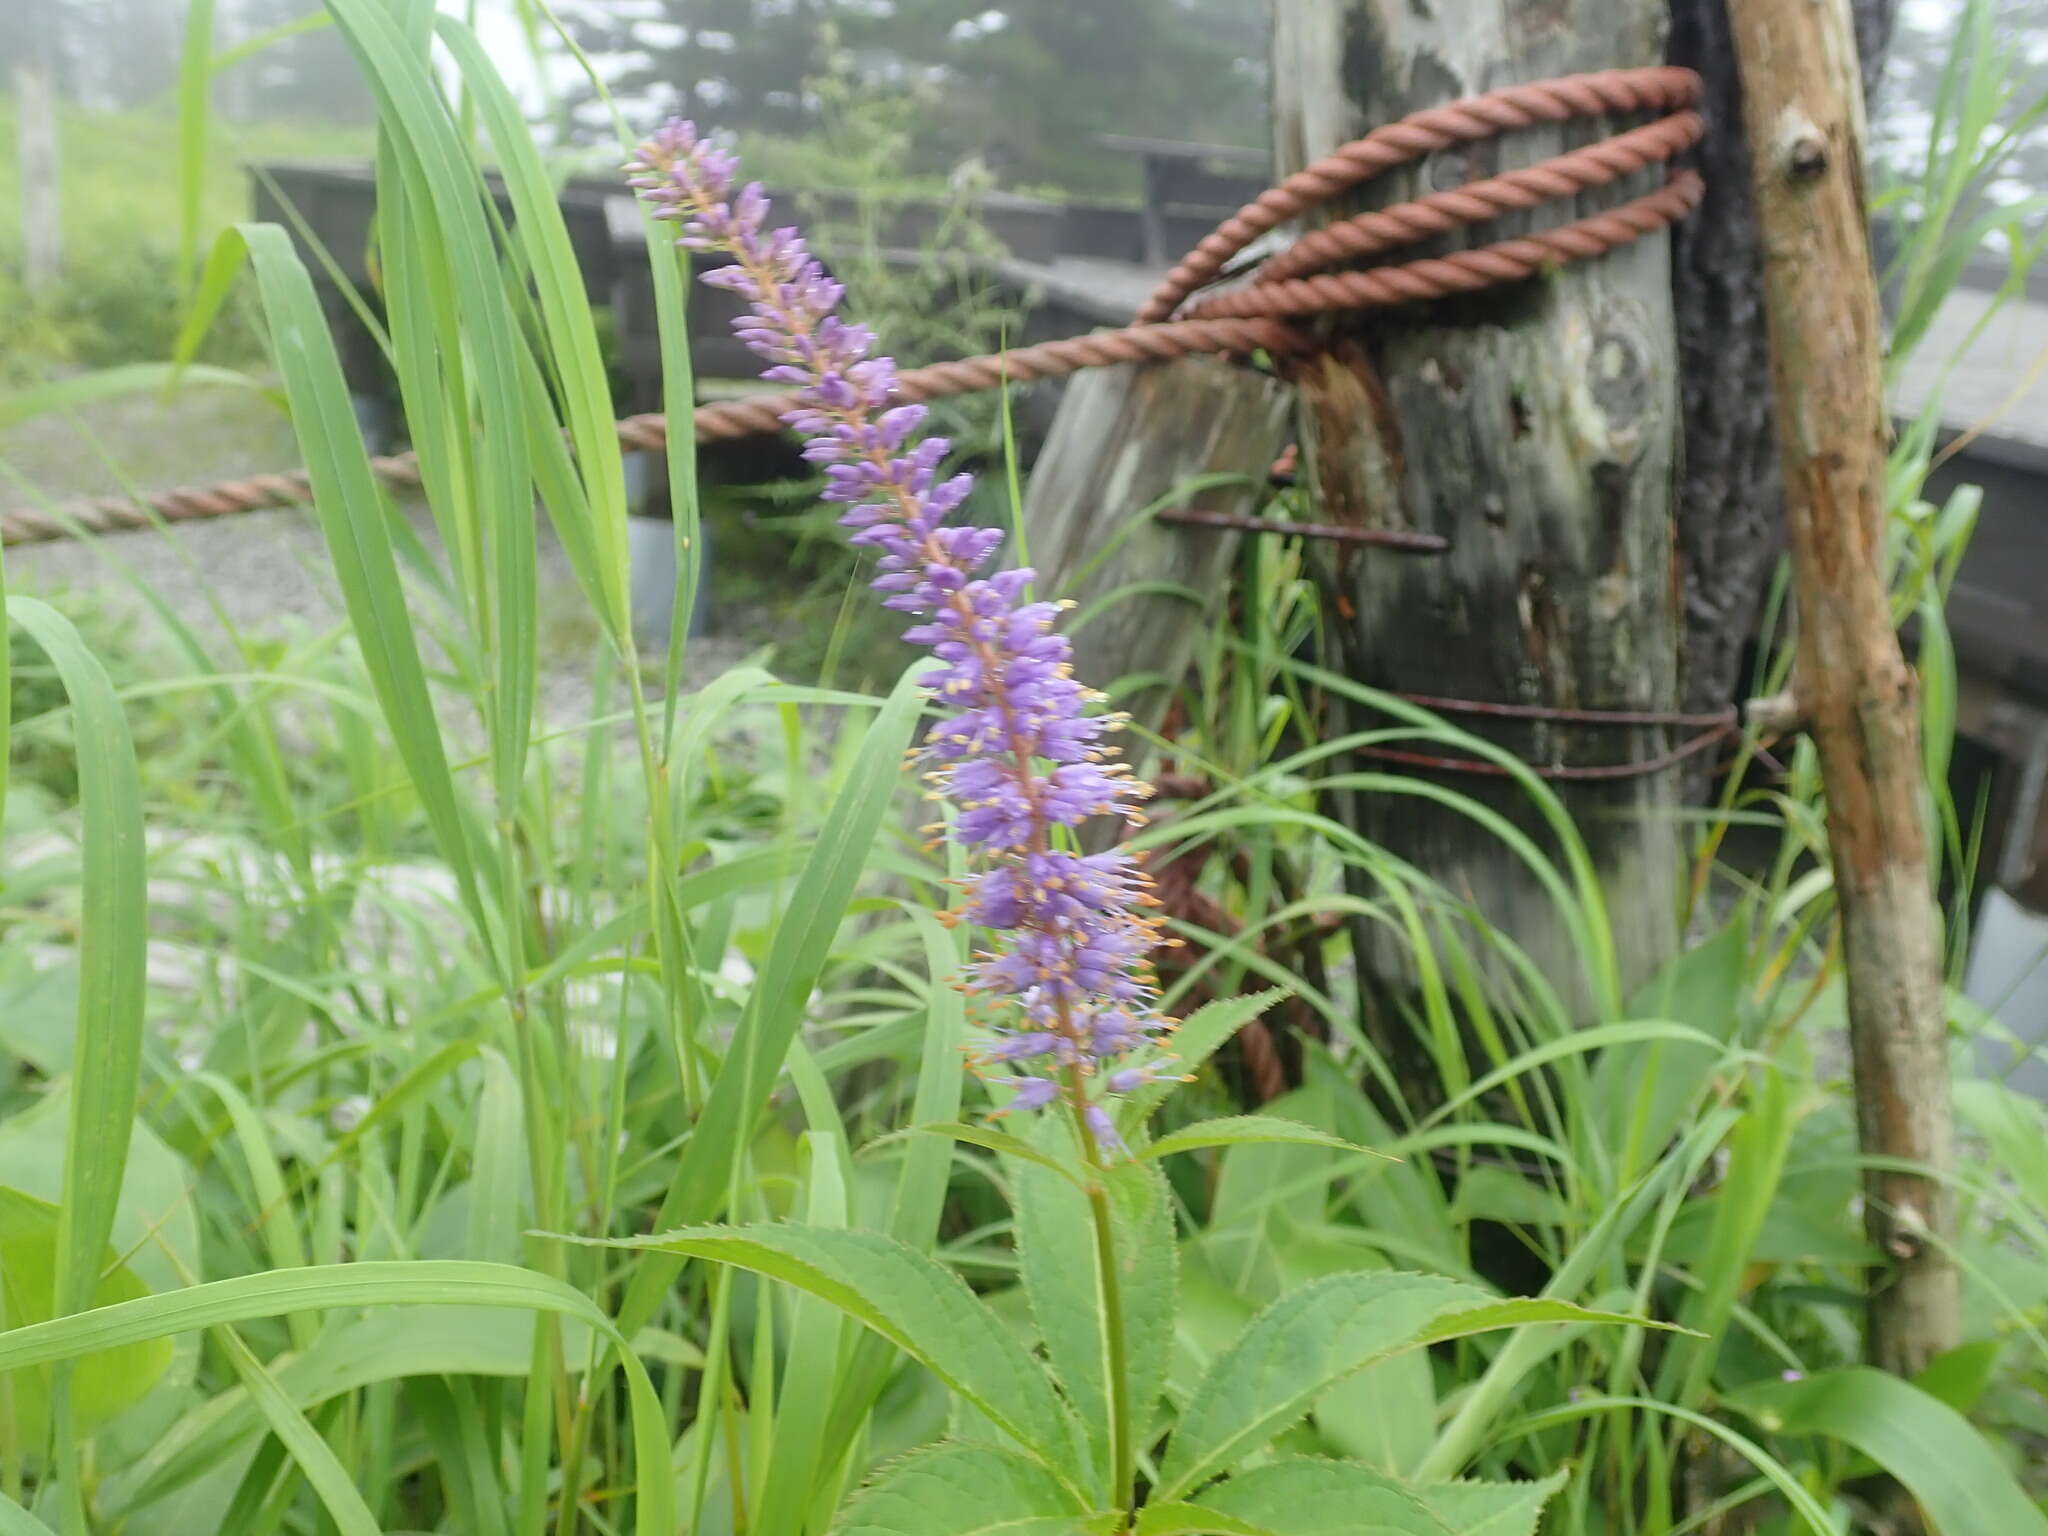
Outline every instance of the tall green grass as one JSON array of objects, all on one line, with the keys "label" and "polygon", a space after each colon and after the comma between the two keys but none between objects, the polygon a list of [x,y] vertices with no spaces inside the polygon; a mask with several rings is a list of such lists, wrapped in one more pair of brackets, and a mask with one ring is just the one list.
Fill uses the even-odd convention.
[{"label": "tall green grass", "polygon": [[[11,735],[75,757],[76,807],[20,784],[0,804],[0,1532],[819,1533],[849,1490],[949,1429],[974,1439],[992,1405],[948,1390],[913,1315],[864,1331],[817,1285],[785,1287],[702,1236],[650,1248],[615,1241],[723,1219],[875,1234],[972,1282],[1012,1355],[1041,1356],[1088,1402],[1086,1348],[1048,1320],[1072,1275],[1040,1169],[1000,1139],[900,1133],[981,1119],[984,1091],[961,1073],[963,936],[934,918],[958,869],[917,842],[900,763],[920,713],[914,676],[878,696],[787,683],[754,666],[700,677],[683,629],[700,575],[691,457],[670,462],[682,585],[664,655],[642,653],[626,606],[625,493],[597,341],[541,154],[467,26],[413,7],[329,0],[378,102],[379,254],[391,360],[423,467],[424,507],[399,506],[369,472],[309,273],[283,230],[240,225],[206,247],[203,93],[190,91],[178,215],[195,260],[175,362],[188,364],[236,283],[250,283],[304,460],[343,622],[280,639],[185,622],[134,557],[126,574],[163,634],[149,653],[93,655],[58,608],[15,594],[5,612],[52,683]],[[1418,736],[1485,752],[1456,728],[1312,663],[1325,620],[1298,550],[1268,541],[1247,556],[1241,623],[1207,633],[1172,756],[1212,789],[1161,814],[1140,841],[1199,860],[1213,924],[1184,920],[1169,1009],[1222,998],[1180,1037],[1197,1082],[1143,1094],[1170,1156],[1147,1252],[1180,1277],[1177,1327],[1153,1340],[1157,1411],[1137,1458],[1149,1486],[1199,1480],[1156,1443],[1257,1310],[1314,1282],[1399,1269],[1671,1322],[1685,1332],[1571,1328],[1449,1338],[1320,1387],[1279,1450],[1348,1458],[1403,1480],[1563,1478],[1546,1531],[1850,1530],[1883,1468],[1952,1536],[2041,1529],[2015,1447],[2045,1428],[2042,1110],[1992,1081],[1965,1081],[1958,1102],[1985,1155],[1958,1178],[1972,1339],[1917,1383],[1874,1382],[1856,1369],[1869,1254],[1852,1208],[1860,1168],[1840,1066],[1822,1060],[1843,1011],[1814,762],[1794,745],[1784,775],[1737,780],[1697,830],[1689,948],[1633,997],[1614,980],[1606,902],[1575,829],[1542,781],[1523,775],[1536,833],[1489,821],[1536,868],[1585,954],[1585,986],[1542,973],[1469,901],[1362,840],[1331,811],[1338,793],[1425,794],[1484,819],[1480,805],[1355,765],[1354,748]],[[1942,793],[1955,687],[1939,614],[1973,510],[1919,505],[1931,424],[1896,456],[1897,607],[1921,619],[1933,837],[1967,888],[1974,814]],[[574,719],[544,709],[537,560],[544,517],[600,638]],[[1355,919],[1396,934],[1416,966],[1404,1012],[1431,1080],[1406,1081],[1368,1036],[1346,930]],[[1259,1105],[1230,1039],[1269,987],[1291,1087]],[[690,406],[684,270],[653,240],[670,413]],[[1930,161],[1931,186],[1982,174],[1988,127]],[[1778,840],[1761,870],[1718,861],[1727,830],[1758,823]],[[502,229],[477,190],[484,160],[501,170],[518,216]],[[173,744],[136,761],[128,728],[170,714]],[[1243,1110],[1265,1123],[1172,1138],[1199,1116]],[[1329,730],[1333,699],[1386,718],[1366,733]],[[1920,304],[1954,273],[1914,250]]]}]

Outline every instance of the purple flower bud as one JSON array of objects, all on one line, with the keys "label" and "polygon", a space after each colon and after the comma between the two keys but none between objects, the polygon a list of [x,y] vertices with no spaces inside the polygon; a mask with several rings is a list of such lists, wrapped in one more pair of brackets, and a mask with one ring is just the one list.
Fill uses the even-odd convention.
[{"label": "purple flower bud", "polygon": [[[949,523],[973,489],[968,474],[939,478],[948,445],[941,437],[912,441],[928,418],[924,405],[902,399],[894,360],[876,354],[874,333],[836,313],[844,294],[793,228],[768,229],[769,204],[757,182],[735,192],[738,162],[679,119],[656,131],[627,166],[628,182],[660,214],[682,220],[684,246],[719,252],[733,261],[704,280],[742,295],[750,307],[734,332],[766,365],[761,376],[800,392],[783,421],[808,439],[803,456],[826,473],[825,500],[839,506],[853,545],[877,551],[875,587],[886,608],[918,619],[905,635],[942,661],[929,684],[947,712],[927,732],[923,750],[941,790],[954,805],[953,837],[978,858],[962,916],[999,939],[967,968],[969,988],[1010,1001],[1016,1018],[982,1054],[983,1064],[1045,1059],[1120,1096],[1155,1078],[1142,1060],[1166,1023],[1154,1009],[1145,958],[1158,941],[1157,923],[1141,914],[1148,883],[1132,856],[1120,850],[1085,856],[1061,850],[1057,830],[1106,814],[1135,818],[1136,789],[1101,744],[1108,723],[1087,713],[1092,695],[1068,673],[1072,648],[1054,629],[1057,605],[1028,599],[1034,576],[1028,569],[986,570],[1004,539],[1001,530]],[[1017,1077],[1010,1110],[1042,1109],[1071,1090],[1054,1077]],[[1075,1089],[1089,1133],[1103,1153],[1125,1149],[1103,1104]]]},{"label": "purple flower bud", "polygon": [[1027,1112],[1042,1108],[1054,1101],[1059,1095],[1058,1085],[1050,1079],[1026,1077],[1012,1080],[1017,1083],[1017,1090],[1008,1108],[1016,1112]]}]

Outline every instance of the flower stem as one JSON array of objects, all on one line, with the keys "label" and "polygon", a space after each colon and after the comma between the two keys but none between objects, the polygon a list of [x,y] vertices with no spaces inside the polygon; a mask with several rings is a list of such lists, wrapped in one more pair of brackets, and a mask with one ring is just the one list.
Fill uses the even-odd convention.
[{"label": "flower stem", "polygon": [[1110,1441],[1113,1496],[1127,1523],[1135,1510],[1135,1446],[1124,1317],[1121,1301],[1121,1277],[1103,1153],[1084,1113],[1086,1102],[1083,1076],[1078,1065],[1071,1065],[1066,1072],[1067,1097],[1084,1155],[1092,1173],[1086,1190],[1094,1227],[1098,1277],[1103,1316],[1110,1417]]}]

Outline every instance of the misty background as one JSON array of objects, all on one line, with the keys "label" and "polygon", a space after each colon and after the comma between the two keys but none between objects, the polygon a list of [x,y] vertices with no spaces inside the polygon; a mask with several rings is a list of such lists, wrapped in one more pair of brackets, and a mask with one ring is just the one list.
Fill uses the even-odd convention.
[{"label": "misty background", "polygon": [[[560,0],[557,11],[635,124],[679,111],[739,133],[793,142],[830,136],[835,99],[888,101],[901,116],[904,174],[944,175],[970,162],[1004,187],[1110,195],[1135,192],[1131,162],[1101,150],[1097,137],[1109,131],[1249,146],[1265,142],[1265,5],[1242,0],[1039,0],[1002,7],[975,0]],[[0,9],[0,90],[20,64],[41,65],[64,104],[93,113],[171,112],[189,0],[6,0]],[[278,39],[215,73],[213,105],[229,122],[367,128],[370,99],[340,39],[318,20],[307,0],[217,0],[215,56],[271,35]],[[547,26],[512,0],[446,1],[449,10],[472,11],[501,70],[517,85],[536,123],[557,146],[611,152],[610,123],[575,61]],[[1885,91],[1873,110],[1876,153],[1904,169],[1926,143],[1957,0],[1904,0]],[[2048,83],[2048,0],[2000,0],[2000,29],[2018,56],[2023,100]],[[2022,133],[1992,196],[2018,207],[2048,188],[2048,130],[2037,124]],[[111,155],[146,156],[151,146],[108,144]]]}]

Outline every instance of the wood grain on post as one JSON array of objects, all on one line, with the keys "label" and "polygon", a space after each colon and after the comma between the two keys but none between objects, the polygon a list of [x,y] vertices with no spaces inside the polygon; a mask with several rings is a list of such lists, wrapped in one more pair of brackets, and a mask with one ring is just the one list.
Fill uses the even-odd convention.
[{"label": "wood grain on post", "polygon": [[[1671,503],[1678,410],[1667,240],[1662,233],[1594,259],[1459,299],[1329,322],[1327,350],[1299,366],[1304,461],[1320,521],[1441,533],[1455,548],[1438,559],[1334,553],[1328,563],[1350,675],[1389,690],[1517,705],[1664,712],[1677,708],[1679,605]],[[1661,62],[1664,0],[1504,0],[1427,7],[1402,0],[1277,0],[1272,74],[1278,170],[1285,175],[1370,129],[1418,110],[1521,81]],[[1358,830],[1469,899],[1586,1013],[1595,995],[1616,990],[1564,921],[1551,894],[1502,838],[1460,812],[1406,795],[1358,795],[1342,814]],[[1648,977],[1675,952],[1681,861],[1676,819],[1681,773],[1677,770],[1556,786],[1594,857],[1607,897],[1622,988]],[[1358,200],[1319,212],[1328,219],[1535,162],[1613,130],[1587,121],[1530,129],[1442,154],[1362,187]],[[1599,767],[1656,759],[1680,745],[1684,729],[1458,718],[1530,763]],[[1653,187],[1656,171],[1599,195],[1471,229],[1459,243],[1480,244],[1566,221]],[[1441,782],[1515,820],[1556,852],[1527,795],[1509,781],[1449,773]],[[1356,932],[1362,966],[1386,994],[1410,983],[1406,948],[1376,924]],[[1397,1023],[1382,1038],[1400,1051],[1408,1031]],[[1429,245],[1399,258],[1443,253]]]},{"label": "wood grain on post", "polygon": [[[1167,363],[1127,364],[1084,371],[1069,381],[1027,491],[1022,514],[1028,555],[1045,592],[1076,602],[1072,635],[1077,676],[1114,693],[1116,705],[1142,726],[1157,729],[1205,627],[1221,622],[1240,534],[1223,528],[1167,524],[1137,515],[1161,503],[1229,514],[1250,513],[1287,432],[1292,392],[1273,378],[1216,358],[1194,357]],[[1230,477],[1173,502],[1175,492],[1213,476]],[[1158,679],[1117,691],[1117,679]]]},{"label": "wood grain on post", "polygon": [[1860,87],[1848,15],[1838,0],[1730,0],[1763,243],[1763,275],[1796,616],[1795,687],[1819,755],[1843,946],[1860,1143],[1865,1154],[1927,1166],[1935,1178],[1880,1168],[1865,1174],[1865,1228],[1895,1267],[1871,1297],[1870,1353],[1874,1364],[1907,1376],[1959,1341],[1958,1278],[1944,1251],[1952,1203],[1941,1180],[1953,1167],[1953,1135],[1937,925],[1927,852],[1916,679],[1898,644],[1884,571],[1886,424],[1881,386],[1880,311],[1868,245]]}]

